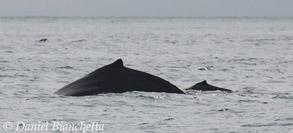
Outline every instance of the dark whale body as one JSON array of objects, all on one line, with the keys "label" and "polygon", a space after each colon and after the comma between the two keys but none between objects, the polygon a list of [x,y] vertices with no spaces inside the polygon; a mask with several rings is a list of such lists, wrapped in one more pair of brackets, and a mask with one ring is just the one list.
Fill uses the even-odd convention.
[{"label": "dark whale body", "polygon": [[190,90],[206,91],[221,91],[228,92],[232,92],[231,90],[217,87],[215,86],[211,86],[213,85],[208,84],[206,80],[205,80],[201,82],[196,84],[191,87],[186,89],[187,91]]},{"label": "dark whale body", "polygon": [[98,69],[82,78],[75,81],[58,90],[55,94],[69,96],[79,96],[94,95],[102,93],[120,93],[132,91],[158,92],[175,93],[184,94],[184,92],[169,82],[159,77],[143,72],[128,68],[123,65],[123,62],[120,58],[113,63]]}]

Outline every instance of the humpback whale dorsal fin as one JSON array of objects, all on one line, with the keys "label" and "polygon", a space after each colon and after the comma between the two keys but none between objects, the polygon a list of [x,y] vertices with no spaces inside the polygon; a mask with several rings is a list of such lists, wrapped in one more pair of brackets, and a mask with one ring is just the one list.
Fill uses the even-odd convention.
[{"label": "humpback whale dorsal fin", "polygon": [[206,80],[205,80],[201,82],[201,84],[205,84],[206,86],[207,82]]},{"label": "humpback whale dorsal fin", "polygon": [[123,67],[124,66],[123,63],[122,59],[119,59],[117,60],[110,65],[112,66],[119,67]]}]

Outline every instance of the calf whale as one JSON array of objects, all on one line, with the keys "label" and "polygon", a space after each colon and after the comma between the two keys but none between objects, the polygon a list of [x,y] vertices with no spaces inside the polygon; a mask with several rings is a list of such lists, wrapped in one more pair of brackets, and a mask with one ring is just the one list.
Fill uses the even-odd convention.
[{"label": "calf whale", "polygon": [[55,94],[69,96],[79,96],[94,95],[102,93],[120,93],[132,91],[158,92],[175,93],[184,94],[184,92],[169,82],[159,77],[143,72],[125,67],[121,58],[112,63],[96,70],[82,78],[75,81],[58,90]]},{"label": "calf whale", "polygon": [[189,91],[187,90],[191,90],[206,91],[221,91],[228,92],[232,92],[231,90],[217,87],[215,86],[211,86],[213,85],[208,84],[206,80],[205,80],[201,82],[196,84],[189,88],[185,89],[185,90]]}]

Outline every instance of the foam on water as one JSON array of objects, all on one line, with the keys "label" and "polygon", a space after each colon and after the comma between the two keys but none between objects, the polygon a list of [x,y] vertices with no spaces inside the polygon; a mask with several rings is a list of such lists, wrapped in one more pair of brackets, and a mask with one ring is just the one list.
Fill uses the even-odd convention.
[{"label": "foam on water", "polygon": [[[27,123],[63,121],[68,123],[89,122],[99,122],[104,124],[105,132],[252,132],[293,132],[293,116],[292,112],[293,104],[293,84],[292,80],[293,52],[293,24],[291,18],[55,18],[0,18],[0,98],[1,102],[0,111],[0,124],[10,120],[16,127],[16,122],[23,121]],[[198,92],[193,94],[186,95],[159,93],[132,92],[120,94],[104,94],[96,96],[76,97],[70,97],[58,96],[53,94],[56,90],[96,69],[113,62],[118,58],[122,58],[126,66],[159,76],[171,82],[181,88],[186,88],[205,79],[213,85],[237,91],[230,94],[217,92],[211,93]],[[40,42],[38,41],[44,38],[49,40]],[[5,131],[1,125],[0,130]]]}]

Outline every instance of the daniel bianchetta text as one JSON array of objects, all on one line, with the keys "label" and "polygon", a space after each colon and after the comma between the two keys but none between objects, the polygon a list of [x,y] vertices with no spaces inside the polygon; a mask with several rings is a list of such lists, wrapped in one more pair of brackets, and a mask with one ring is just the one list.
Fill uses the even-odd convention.
[{"label": "daniel bianchetta text", "polygon": [[4,122],[2,127],[4,131],[104,131],[104,124],[102,124],[99,122],[87,122],[81,121],[76,123],[72,123],[61,121],[54,121],[48,122],[50,121],[43,122],[39,121],[34,123],[30,123],[21,121],[19,121],[14,123],[10,122]]}]

